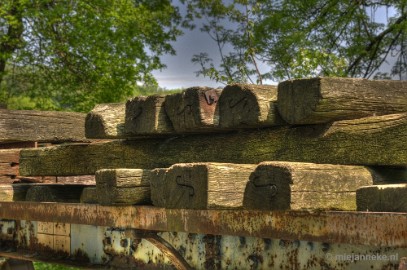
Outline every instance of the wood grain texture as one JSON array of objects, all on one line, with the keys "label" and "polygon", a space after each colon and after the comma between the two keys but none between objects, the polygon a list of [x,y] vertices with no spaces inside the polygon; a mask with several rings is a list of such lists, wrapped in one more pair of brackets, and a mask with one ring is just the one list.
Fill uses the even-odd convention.
[{"label": "wood grain texture", "polygon": [[137,97],[127,101],[126,106],[125,123],[124,128],[126,136],[134,136],[150,134],[163,134],[174,133],[174,129],[170,120],[166,113],[164,108],[165,96],[155,95],[145,97]]},{"label": "wood grain texture", "polygon": [[16,176],[14,180],[15,180],[14,183],[56,183],[56,176],[40,176],[32,177],[34,176],[29,177],[23,176]]},{"label": "wood grain texture", "polygon": [[150,203],[150,170],[134,169],[103,169],[96,172],[96,190],[99,203],[105,205],[128,204],[128,205],[135,204],[146,204]]},{"label": "wood grain texture", "polygon": [[0,184],[0,201],[25,201],[25,199],[27,191],[31,186],[30,184]]},{"label": "wood grain texture", "polygon": [[165,110],[176,132],[192,132],[213,131],[218,126],[219,122],[218,99],[221,93],[222,89],[214,89],[206,87],[193,87],[187,89],[181,93],[178,93],[166,96],[165,103]]},{"label": "wood grain texture", "polygon": [[378,185],[362,187],[357,190],[357,210],[360,211],[388,212],[407,212],[407,184],[390,184],[388,185]]},{"label": "wood grain texture", "polygon": [[316,209],[325,209],[356,210],[356,190],[360,187],[373,184],[374,178],[370,170],[362,166],[353,166],[309,163],[287,162],[263,162],[259,164],[255,171],[251,176],[245,191],[244,206],[248,209],[281,210]]},{"label": "wood grain texture", "polygon": [[166,177],[166,173],[168,169],[169,168],[157,168],[150,171],[150,178],[151,196],[151,200],[153,205],[166,205],[167,199],[165,195],[167,191],[166,190],[167,186],[165,182]]},{"label": "wood grain texture", "polygon": [[55,182],[61,184],[71,184],[90,185],[94,185],[96,184],[95,175],[80,175],[78,176],[57,176]]},{"label": "wood grain texture", "polygon": [[20,182],[19,179],[15,179],[17,178],[13,176],[1,175],[0,176],[0,184],[12,184],[16,182],[16,183]]},{"label": "wood grain texture", "polygon": [[77,141],[85,141],[85,133],[84,128],[85,114],[81,113],[67,112],[41,111],[9,110],[0,110],[0,142],[25,142],[23,141],[50,142]]},{"label": "wood grain texture", "polygon": [[407,111],[407,81],[373,80],[350,78],[315,78],[313,79],[304,79],[292,80],[283,82],[278,85],[278,108],[280,113],[284,120],[291,124],[309,124],[326,123],[338,120],[353,119],[364,117],[398,113]]},{"label": "wood grain texture", "polygon": [[225,87],[219,99],[219,126],[222,128],[248,128],[280,125],[284,123],[277,110],[277,87],[269,85],[232,84]]},{"label": "wood grain texture", "polygon": [[93,110],[86,115],[85,128],[86,137],[93,139],[101,139],[120,138],[124,138],[125,108],[125,103],[107,103],[105,104],[99,104],[95,106]]},{"label": "wood grain texture", "polygon": [[18,164],[12,163],[0,163],[0,175],[11,176],[17,176],[18,174]]},{"label": "wood grain texture", "polygon": [[20,151],[21,149],[4,149],[0,150],[0,162],[3,163],[14,163],[18,164],[19,162]]},{"label": "wood grain texture", "polygon": [[43,202],[56,202],[75,203],[79,203],[81,195],[83,190],[86,186],[82,185],[75,185],[53,184],[49,184],[43,185],[39,184],[35,184],[30,187],[27,191],[26,197],[26,201]]},{"label": "wood grain texture", "polygon": [[39,146],[37,145],[50,144],[52,143],[38,143],[34,141],[25,141],[21,142],[12,142],[0,143],[0,149],[11,149],[30,148],[35,148]]},{"label": "wood grain texture", "polygon": [[27,177],[10,175],[0,175],[0,184],[9,184],[32,183],[56,183],[56,177],[40,177],[42,176],[36,177]]},{"label": "wood grain texture", "polygon": [[406,166],[407,160],[407,114],[396,114],[352,120],[348,120],[336,122],[330,125],[269,128],[254,130],[246,130],[234,133],[222,134],[203,134],[163,139],[142,139],[131,141],[119,141],[104,143],[76,145],[64,145],[39,149],[29,149],[21,151],[20,160],[20,174],[29,176],[48,175],[73,175],[94,174],[96,170],[106,168],[141,168],[146,169],[165,168],[177,163],[204,162],[225,162],[241,164],[256,164],[263,161],[294,161],[333,164],[378,165]]},{"label": "wood grain texture", "polygon": [[[257,165],[245,164],[215,163],[186,163],[184,164],[176,164],[165,170],[161,169],[155,170],[151,178],[151,189],[153,205],[160,207],[171,208],[200,209],[208,209],[241,208],[243,205],[243,199],[244,191],[250,175]],[[156,180],[154,176],[158,176]]]},{"label": "wood grain texture", "polygon": [[3,149],[5,150],[0,150],[0,183],[5,184],[11,184],[15,182],[20,182],[18,178],[17,178],[19,174],[19,161],[20,149]]}]

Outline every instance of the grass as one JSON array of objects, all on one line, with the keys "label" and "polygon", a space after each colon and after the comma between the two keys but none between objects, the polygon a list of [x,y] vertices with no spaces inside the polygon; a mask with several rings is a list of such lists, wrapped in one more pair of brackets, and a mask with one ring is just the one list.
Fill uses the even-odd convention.
[{"label": "grass", "polygon": [[80,270],[79,268],[63,266],[62,265],[46,263],[38,262],[34,262],[34,266],[35,270]]}]

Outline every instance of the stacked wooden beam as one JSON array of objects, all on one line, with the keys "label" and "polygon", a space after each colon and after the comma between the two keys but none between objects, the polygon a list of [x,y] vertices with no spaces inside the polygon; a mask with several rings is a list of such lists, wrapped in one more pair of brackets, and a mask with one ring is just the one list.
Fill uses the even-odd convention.
[{"label": "stacked wooden beam", "polygon": [[[22,149],[35,149],[54,144],[59,144],[65,142],[85,142],[90,140],[85,138],[85,114],[68,112],[30,111],[19,110],[17,111],[2,109],[0,111],[0,201],[16,201],[25,200],[27,194],[34,194],[33,189],[42,190],[37,193],[42,195],[47,194],[42,191],[54,191],[59,188],[57,184],[80,184],[95,184],[94,176],[90,175],[71,176],[67,177],[61,176],[40,176],[34,175],[28,176],[24,176],[19,173],[20,157],[20,153]],[[64,194],[66,190],[65,186],[60,193]],[[47,184],[45,187],[41,187],[40,183]],[[32,200],[40,200],[35,198],[30,195]],[[50,183],[53,183],[55,187],[51,188]]]},{"label": "stacked wooden beam", "polygon": [[242,208],[244,191],[248,180],[256,165],[246,164],[214,163],[188,163],[184,164],[176,164],[167,169],[156,169],[152,171],[151,182],[152,201],[154,205],[162,207],[173,208],[207,209],[230,208]]},{"label": "stacked wooden beam", "polygon": [[139,169],[105,169],[96,171],[96,194],[98,202],[105,205],[126,204],[141,204],[150,202],[150,171]]},{"label": "stacked wooden beam", "polygon": [[[90,144],[70,144],[39,149],[28,149],[21,152],[20,173],[27,176],[50,175],[63,176],[96,174],[96,188],[87,188],[82,201],[113,205],[118,204],[145,204],[150,202],[159,207],[204,209],[235,208],[280,210],[309,208],[316,209],[366,210],[376,209],[396,211],[405,211],[403,207],[390,208],[374,204],[369,194],[394,192],[404,203],[407,199],[405,187],[396,185],[407,183],[407,81],[373,81],[362,79],[336,78],[315,78],[281,82],[278,87],[235,84],[226,86],[223,90],[200,87],[190,88],[181,93],[165,96],[137,97],[124,104],[99,104],[86,118],[86,133],[89,138],[106,139],[110,141]],[[387,189],[382,185],[394,185]]]}]

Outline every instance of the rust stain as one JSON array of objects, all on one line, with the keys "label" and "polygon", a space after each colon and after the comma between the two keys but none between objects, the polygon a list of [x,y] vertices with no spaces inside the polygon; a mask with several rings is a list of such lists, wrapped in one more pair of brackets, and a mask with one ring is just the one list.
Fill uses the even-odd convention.
[{"label": "rust stain", "polygon": [[45,203],[13,202],[0,202],[0,217],[9,219],[95,225],[122,228],[127,228],[157,231],[174,231],[205,234],[249,236],[264,238],[273,238],[293,240],[297,239],[311,241],[337,243],[344,243],[377,246],[407,247],[407,213],[344,212],[324,211],[317,212],[301,211],[256,211],[234,210],[200,210],[166,209],[149,206],[105,206],[81,204]]}]

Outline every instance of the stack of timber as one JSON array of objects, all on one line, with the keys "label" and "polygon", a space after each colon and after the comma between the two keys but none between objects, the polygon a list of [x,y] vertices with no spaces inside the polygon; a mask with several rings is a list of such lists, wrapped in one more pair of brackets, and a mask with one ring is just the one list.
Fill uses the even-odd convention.
[{"label": "stack of timber", "polygon": [[[374,81],[363,79],[337,78],[314,78],[281,82],[277,87],[233,84],[221,89],[194,87],[179,93],[165,96],[137,97],[130,100],[125,104],[101,104],[86,116],[86,136],[93,139],[108,139],[104,142],[85,144],[68,144],[37,149],[27,149],[21,152],[20,173],[26,176],[47,176],[96,175],[96,186],[83,189],[81,201],[111,205],[132,204],[152,204],[156,206],[170,208],[214,209],[229,208],[276,210],[317,209],[405,211],[407,171],[407,81]],[[396,206],[384,203],[389,193],[402,202]]]},{"label": "stack of timber", "polygon": [[55,144],[70,142],[76,143],[89,141],[85,136],[85,114],[80,113],[40,111],[10,110],[2,109],[0,111],[0,201],[21,201],[26,200],[26,196],[33,187],[39,188],[39,183],[47,184],[45,183],[80,184],[95,184],[94,176],[90,175],[71,176],[67,177],[59,176],[24,176],[19,173],[20,155],[22,149],[36,149]]}]

